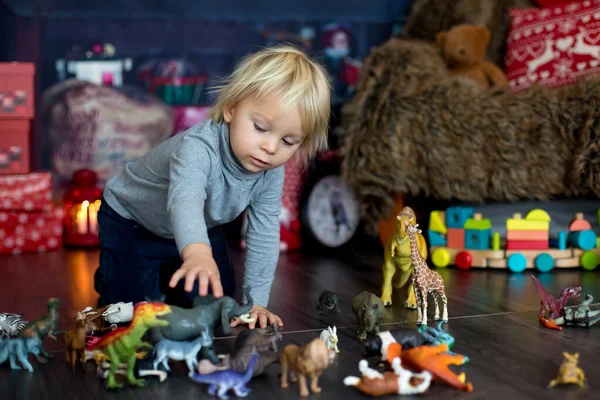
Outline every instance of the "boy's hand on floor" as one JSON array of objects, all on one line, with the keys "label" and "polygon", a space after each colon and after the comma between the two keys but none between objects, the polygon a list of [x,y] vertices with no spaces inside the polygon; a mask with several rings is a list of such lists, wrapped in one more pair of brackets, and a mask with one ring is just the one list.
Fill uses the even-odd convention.
[{"label": "boy's hand on floor", "polygon": [[[249,312],[250,318],[255,321],[248,323],[248,327],[251,329],[255,329],[257,322],[260,328],[264,328],[275,323],[279,326],[283,326],[283,323],[280,317],[272,313],[265,308],[255,304]],[[234,327],[243,323],[239,318],[235,318],[229,326]]]},{"label": "boy's hand on floor", "polygon": [[211,285],[212,289],[212,293],[215,298],[223,297],[223,289],[221,283],[219,271],[209,246],[201,243],[194,243],[185,247],[182,253],[183,263],[181,267],[174,273],[169,283],[170,288],[174,288],[181,279],[185,277],[185,284],[184,288],[186,292],[192,292],[195,280],[198,279],[199,283],[199,296],[206,296],[208,293],[208,286]]}]

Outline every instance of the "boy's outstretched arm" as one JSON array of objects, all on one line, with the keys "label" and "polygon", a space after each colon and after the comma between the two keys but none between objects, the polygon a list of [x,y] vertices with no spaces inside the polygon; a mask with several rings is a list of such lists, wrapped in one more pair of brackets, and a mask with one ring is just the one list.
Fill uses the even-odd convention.
[{"label": "boy's outstretched arm", "polygon": [[207,294],[210,283],[214,297],[221,297],[223,292],[218,268],[212,254],[204,214],[207,178],[210,170],[210,159],[204,147],[187,136],[182,142],[181,146],[170,156],[170,180],[167,207],[176,243],[184,264],[172,275],[169,285],[174,288],[181,279],[185,278],[185,290],[190,292],[197,278],[199,282],[199,295],[203,296]]},{"label": "boy's outstretched arm", "polygon": [[279,216],[281,212],[285,165],[269,171],[266,175],[262,189],[257,198],[248,206],[248,228],[246,236],[246,258],[244,279],[243,286],[251,286],[251,295],[255,305],[250,314],[258,320],[248,325],[251,329],[258,322],[261,328],[266,327],[267,323],[277,323],[282,326],[280,318],[267,310],[271,287],[273,282],[279,257],[280,229]]}]

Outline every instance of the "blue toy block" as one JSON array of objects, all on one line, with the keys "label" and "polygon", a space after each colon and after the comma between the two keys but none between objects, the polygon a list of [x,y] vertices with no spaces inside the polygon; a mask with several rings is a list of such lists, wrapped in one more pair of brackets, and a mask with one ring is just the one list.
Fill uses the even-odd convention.
[{"label": "blue toy block", "polygon": [[567,239],[568,242],[572,247],[584,250],[590,250],[594,248],[596,244],[596,236],[593,230],[583,230],[579,231],[569,232]]},{"label": "blue toy block", "polygon": [[446,228],[463,228],[465,224],[468,219],[473,217],[474,213],[474,208],[470,207],[464,207],[457,206],[453,207],[449,207],[446,211]]},{"label": "blue toy block", "polygon": [[465,232],[465,248],[475,250],[485,250],[490,249],[491,229],[480,230],[466,229]]},{"label": "blue toy block", "polygon": [[447,245],[447,241],[445,237],[440,233],[430,230],[428,230],[429,245],[432,246],[445,246]]},{"label": "blue toy block", "polygon": [[565,250],[567,246],[567,239],[566,232],[562,231],[560,231],[558,237],[558,249],[561,250]]}]

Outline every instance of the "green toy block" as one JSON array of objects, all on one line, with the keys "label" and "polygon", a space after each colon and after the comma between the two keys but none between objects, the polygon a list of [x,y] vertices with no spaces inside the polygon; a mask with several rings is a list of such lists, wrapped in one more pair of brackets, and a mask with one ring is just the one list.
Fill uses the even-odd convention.
[{"label": "green toy block", "polygon": [[466,221],[464,227],[465,229],[474,230],[490,230],[492,226],[490,219],[484,219],[480,213],[475,213],[474,216]]}]

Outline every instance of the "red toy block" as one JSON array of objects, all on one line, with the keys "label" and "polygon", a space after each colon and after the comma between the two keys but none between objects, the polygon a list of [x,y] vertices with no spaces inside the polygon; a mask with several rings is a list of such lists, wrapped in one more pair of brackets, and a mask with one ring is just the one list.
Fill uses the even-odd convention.
[{"label": "red toy block", "polygon": [[507,241],[506,248],[508,250],[542,250],[549,249],[549,241],[547,240],[530,241],[518,240],[514,240],[510,241]]},{"label": "red toy block", "polygon": [[461,249],[465,248],[465,230],[461,228],[447,228],[447,247],[452,248],[456,248]]}]

